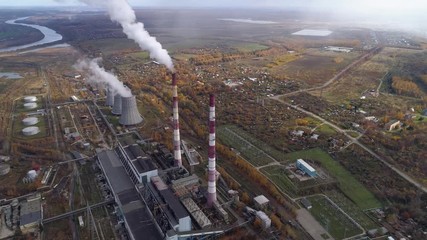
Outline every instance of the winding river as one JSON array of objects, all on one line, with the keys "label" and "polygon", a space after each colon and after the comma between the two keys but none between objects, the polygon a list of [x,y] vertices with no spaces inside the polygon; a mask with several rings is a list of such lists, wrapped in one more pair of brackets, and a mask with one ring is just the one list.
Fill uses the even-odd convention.
[{"label": "winding river", "polygon": [[16,46],[0,49],[0,52],[7,52],[14,51],[31,47],[37,46],[62,40],[63,38],[62,36],[55,31],[47,27],[33,24],[17,23],[17,21],[23,20],[29,18],[27,17],[24,17],[20,18],[6,21],[7,24],[18,25],[25,26],[37,29],[37,30],[41,31],[44,36],[44,38],[38,41],[31,43],[23,45]]}]

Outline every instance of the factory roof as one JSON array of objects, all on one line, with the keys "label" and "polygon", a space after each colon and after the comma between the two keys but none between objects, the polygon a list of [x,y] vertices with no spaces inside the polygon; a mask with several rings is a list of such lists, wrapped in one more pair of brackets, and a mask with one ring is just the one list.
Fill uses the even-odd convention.
[{"label": "factory roof", "polygon": [[109,150],[98,153],[98,158],[101,166],[111,186],[115,196],[119,200],[118,204],[123,214],[126,223],[132,234],[135,239],[144,239],[153,240],[162,239],[162,235],[158,230],[154,221],[144,204],[134,185],[131,181],[118,157],[114,151]]},{"label": "factory roof", "polygon": [[179,201],[178,199],[170,189],[167,189],[159,191],[160,194],[165,201],[173,211],[175,215],[178,219],[184,218],[188,216],[188,214],[187,212]]},{"label": "factory roof", "polygon": [[25,225],[35,223],[41,220],[41,200],[40,195],[36,195],[36,196],[28,198],[26,201],[22,202],[21,201],[20,218],[20,225]]},{"label": "factory roof", "polygon": [[313,172],[317,171],[316,170],[306,162],[302,159],[298,159],[297,162],[298,162],[305,167],[308,171]]},{"label": "factory roof", "polygon": [[144,158],[139,158],[133,161],[132,161],[134,166],[136,167],[139,173],[143,173],[157,169],[157,168],[154,164],[151,158],[150,157],[146,157]]},{"label": "factory roof", "polygon": [[260,195],[256,197],[255,196],[254,200],[257,204],[262,205],[266,204],[270,201],[263,195]]},{"label": "factory roof", "polygon": [[185,198],[187,199],[183,199],[182,202],[187,209],[196,221],[201,228],[204,228],[212,225],[212,223],[207,217],[200,209],[194,201],[194,200],[190,198]]}]

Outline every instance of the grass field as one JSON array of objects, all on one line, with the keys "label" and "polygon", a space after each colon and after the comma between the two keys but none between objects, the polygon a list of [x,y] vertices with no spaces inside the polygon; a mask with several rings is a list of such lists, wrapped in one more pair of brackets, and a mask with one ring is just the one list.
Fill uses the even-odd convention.
[{"label": "grass field", "polygon": [[247,160],[255,166],[263,166],[268,164],[274,162],[274,158],[277,161],[285,161],[283,154],[279,151],[252,136],[248,133],[241,129],[235,126],[223,126],[217,129],[217,133],[222,143],[223,143],[238,150],[245,158]]},{"label": "grass field", "polygon": [[244,43],[240,44],[237,44],[233,47],[236,49],[240,52],[251,52],[268,49],[270,47],[261,44],[255,43]]},{"label": "grass field", "polygon": [[324,194],[326,195],[336,204],[344,211],[363,227],[366,230],[376,229],[380,226],[377,224],[370,218],[358,207],[341,193],[337,191],[329,191]]},{"label": "grass field", "polygon": [[267,166],[269,167],[262,168],[261,171],[263,173],[272,181],[278,186],[278,188],[292,197],[296,197],[297,188],[295,184],[294,185],[284,172],[283,174],[283,168],[282,168],[278,166]]},{"label": "grass field", "polygon": [[318,222],[336,239],[342,239],[350,237],[362,233],[362,230],[360,229],[346,216],[329,201],[323,196],[314,196],[307,199],[312,203],[312,207],[309,211]]},{"label": "grass field", "polygon": [[339,186],[343,193],[349,197],[353,202],[363,210],[368,209],[381,207],[381,203],[376,199],[374,195],[370,192],[359,182],[345,169],[336,161],[329,156],[330,155],[318,148],[313,149],[290,153],[284,156],[289,160],[294,161],[300,158],[305,159],[314,160],[321,163],[324,168],[338,180]]},{"label": "grass field", "polygon": [[324,125],[319,126],[316,130],[322,134],[331,135],[337,134],[336,133],[335,129],[334,129],[328,125],[326,124],[322,124]]}]

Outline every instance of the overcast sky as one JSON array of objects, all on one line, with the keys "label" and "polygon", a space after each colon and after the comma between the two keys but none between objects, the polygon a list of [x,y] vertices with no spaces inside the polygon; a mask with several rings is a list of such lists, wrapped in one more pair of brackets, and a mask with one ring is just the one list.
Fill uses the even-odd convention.
[{"label": "overcast sky", "polygon": [[[375,21],[381,20],[381,21],[397,23],[404,25],[410,25],[419,28],[427,29],[427,0],[129,0],[132,6],[171,7],[188,7],[197,8],[210,7],[233,8],[239,7],[248,8],[268,8],[289,10],[297,7],[315,11],[328,12],[332,16],[350,16],[356,19]],[[0,6],[67,6],[72,5],[79,6],[85,6],[76,0],[0,0]]]}]

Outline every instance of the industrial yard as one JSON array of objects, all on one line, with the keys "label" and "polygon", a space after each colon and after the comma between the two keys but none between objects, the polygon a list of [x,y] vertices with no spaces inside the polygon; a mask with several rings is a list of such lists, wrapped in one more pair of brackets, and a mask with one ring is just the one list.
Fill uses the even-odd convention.
[{"label": "industrial yard", "polygon": [[[82,14],[58,10],[51,16],[41,14],[25,19],[27,23],[44,25],[60,33],[68,44],[0,53],[0,184],[1,224],[0,239],[17,236],[21,239],[329,239],[385,239],[392,236],[402,238],[412,234],[412,239],[424,239],[427,228],[425,165],[426,107],[425,68],[408,64],[412,58],[427,62],[425,40],[395,32],[376,31],[363,28],[348,29],[331,23],[326,30],[293,12],[286,18],[279,13],[242,13],[242,18],[229,18],[231,12],[183,10],[179,13],[165,9],[157,11],[137,10],[137,16],[147,22],[149,29],[171,54],[173,69],[159,62],[126,38],[120,27],[110,22],[105,15],[96,12]],[[177,20],[180,14],[186,15],[185,24],[173,26],[162,18],[163,13]],[[17,11],[0,17],[4,21],[25,13]],[[262,19],[268,16],[269,21],[246,20],[248,14]],[[244,39],[234,33],[238,30],[246,34]],[[192,32],[192,26],[202,30],[197,34]],[[218,30],[218,21],[224,27]]]}]

